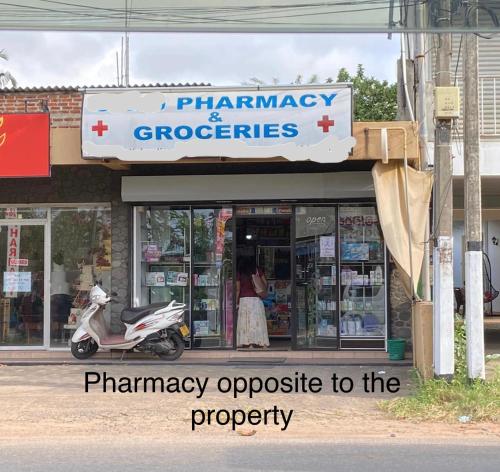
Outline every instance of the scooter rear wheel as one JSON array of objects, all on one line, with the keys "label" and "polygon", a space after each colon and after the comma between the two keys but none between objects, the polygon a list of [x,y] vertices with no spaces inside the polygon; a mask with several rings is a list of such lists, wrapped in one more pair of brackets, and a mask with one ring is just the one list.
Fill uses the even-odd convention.
[{"label": "scooter rear wheel", "polygon": [[86,340],[75,343],[76,342],[71,342],[71,352],[74,357],[80,360],[88,359],[96,353],[98,349],[98,344],[91,338]]},{"label": "scooter rear wheel", "polygon": [[174,361],[178,359],[182,354],[184,350],[184,342],[182,338],[177,334],[175,333],[171,335],[169,340],[174,344],[174,348],[167,353],[156,353],[161,359],[167,361]]}]

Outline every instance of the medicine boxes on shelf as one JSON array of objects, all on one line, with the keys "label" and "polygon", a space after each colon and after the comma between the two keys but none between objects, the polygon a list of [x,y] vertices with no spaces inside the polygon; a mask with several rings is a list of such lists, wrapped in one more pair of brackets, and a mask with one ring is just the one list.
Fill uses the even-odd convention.
[{"label": "medicine boxes on shelf", "polygon": [[384,282],[383,277],[383,271],[380,266],[376,266],[375,270],[370,270],[368,274],[358,274],[358,271],[353,270],[349,268],[341,268],[341,285],[369,286],[383,285]]}]

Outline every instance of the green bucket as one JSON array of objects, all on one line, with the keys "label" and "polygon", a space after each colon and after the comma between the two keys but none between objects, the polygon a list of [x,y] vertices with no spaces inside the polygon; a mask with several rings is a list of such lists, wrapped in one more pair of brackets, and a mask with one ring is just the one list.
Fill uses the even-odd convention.
[{"label": "green bucket", "polygon": [[390,360],[404,360],[405,356],[406,340],[401,338],[397,338],[393,339],[388,339],[388,352]]}]

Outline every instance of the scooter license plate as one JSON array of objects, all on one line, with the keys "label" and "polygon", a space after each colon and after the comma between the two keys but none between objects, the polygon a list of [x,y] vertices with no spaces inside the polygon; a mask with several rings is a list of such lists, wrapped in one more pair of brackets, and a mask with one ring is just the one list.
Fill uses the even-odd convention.
[{"label": "scooter license plate", "polygon": [[189,329],[185,324],[181,324],[179,330],[180,332],[183,337],[185,337],[189,335]]}]

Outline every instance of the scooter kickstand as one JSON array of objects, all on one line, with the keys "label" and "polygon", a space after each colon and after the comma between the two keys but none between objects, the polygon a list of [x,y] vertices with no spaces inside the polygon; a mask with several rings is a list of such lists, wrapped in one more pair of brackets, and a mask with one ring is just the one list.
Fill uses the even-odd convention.
[{"label": "scooter kickstand", "polygon": [[121,361],[123,361],[126,351],[124,350],[123,349],[122,354],[120,360]]}]

